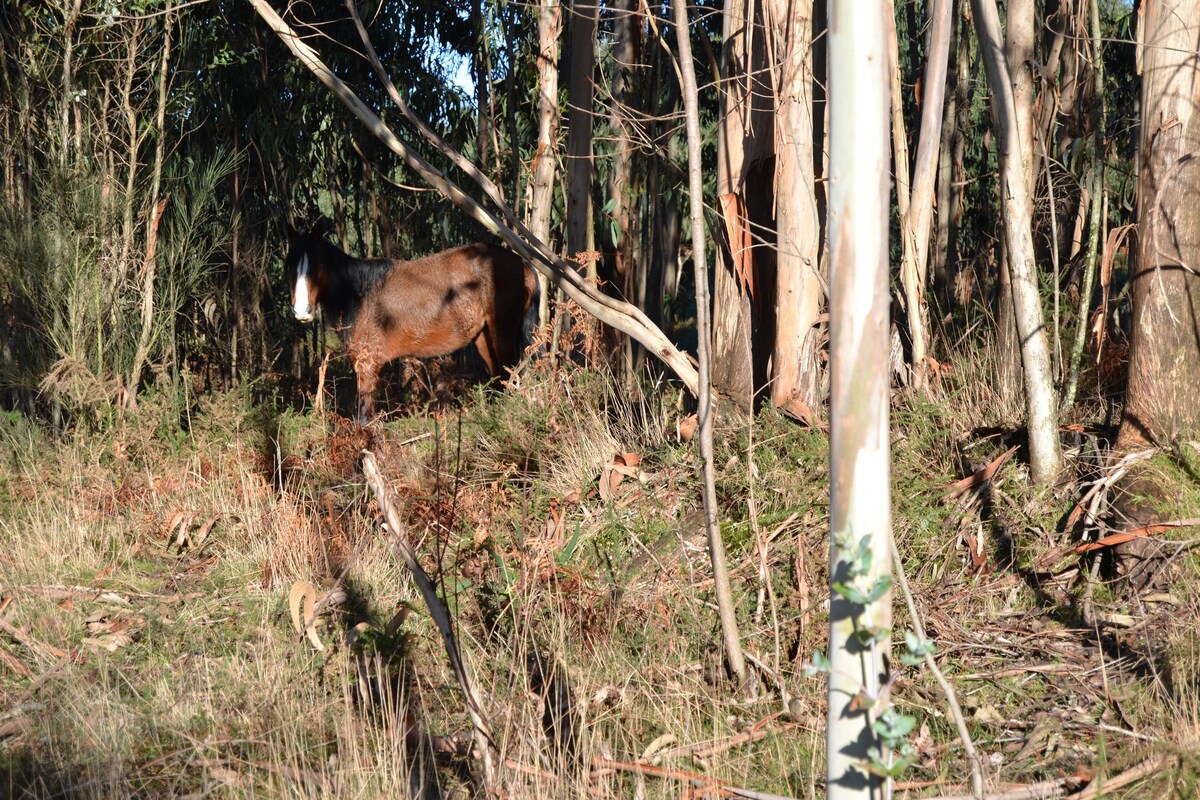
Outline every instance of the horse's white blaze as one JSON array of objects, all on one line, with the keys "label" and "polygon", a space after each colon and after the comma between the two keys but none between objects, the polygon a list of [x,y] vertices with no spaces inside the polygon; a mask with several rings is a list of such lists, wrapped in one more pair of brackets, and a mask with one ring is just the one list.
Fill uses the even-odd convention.
[{"label": "horse's white blaze", "polygon": [[311,321],[313,317],[313,311],[309,296],[308,269],[308,259],[306,253],[301,259],[297,268],[296,282],[293,293],[293,308],[295,319],[305,322]]}]

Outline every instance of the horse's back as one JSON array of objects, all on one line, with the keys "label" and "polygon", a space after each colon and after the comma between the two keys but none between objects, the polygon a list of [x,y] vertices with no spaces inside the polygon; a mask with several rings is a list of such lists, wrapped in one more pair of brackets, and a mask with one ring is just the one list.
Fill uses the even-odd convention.
[{"label": "horse's back", "polygon": [[442,300],[464,298],[476,299],[482,307],[497,308],[517,303],[525,310],[536,288],[536,281],[522,259],[514,252],[501,246],[478,242],[460,246],[410,261],[397,261],[382,289],[401,300],[403,310],[409,311],[418,303],[424,303],[426,296],[432,303],[434,295],[439,295]]},{"label": "horse's back", "polygon": [[486,326],[505,336],[519,336],[521,321],[530,304],[532,295],[527,268],[519,256],[504,247],[475,242],[410,261],[396,261],[380,284],[365,299],[353,338],[358,339],[358,351],[380,345],[385,359],[401,355],[423,357],[443,355],[470,344]]}]

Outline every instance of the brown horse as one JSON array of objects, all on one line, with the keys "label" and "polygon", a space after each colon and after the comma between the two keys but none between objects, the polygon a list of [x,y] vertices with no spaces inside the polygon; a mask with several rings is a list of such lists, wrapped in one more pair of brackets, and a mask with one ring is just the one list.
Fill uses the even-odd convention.
[{"label": "brown horse", "polygon": [[356,374],[359,422],[364,423],[374,417],[374,395],[381,366],[400,357],[428,358],[445,355],[474,343],[493,378],[518,362],[532,323],[538,286],[535,275],[515,253],[501,247],[480,243],[461,246],[409,262],[395,259],[357,259],[346,254],[316,231],[302,233],[288,227],[290,249],[285,259],[294,315],[301,322],[311,322],[318,304],[341,333]]}]

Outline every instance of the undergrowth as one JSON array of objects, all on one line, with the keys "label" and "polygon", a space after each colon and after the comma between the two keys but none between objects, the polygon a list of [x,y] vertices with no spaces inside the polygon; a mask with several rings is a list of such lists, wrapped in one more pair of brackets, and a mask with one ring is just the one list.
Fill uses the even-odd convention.
[{"label": "undergrowth", "polygon": [[[762,665],[747,696],[731,691],[720,657],[693,444],[679,436],[687,404],[669,387],[622,388],[604,372],[575,369],[523,373],[505,392],[483,387],[456,406],[360,429],[335,416],[302,413],[242,391],[204,396],[184,415],[154,394],[102,427],[57,439],[14,413],[0,419],[0,795],[20,797],[471,796],[477,781],[467,718],[437,633],[391,548],[357,464],[363,448],[373,451],[399,500],[408,535],[451,610],[514,797],[679,797],[703,779],[794,798],[822,795],[824,682],[802,676],[802,665],[827,639],[828,437],[767,408],[750,419],[725,414],[716,430],[718,497],[746,650]],[[1150,605],[1110,584],[1092,595],[1107,612],[1139,615],[1131,628],[1084,629],[1077,618],[1083,583],[1039,583],[1029,566],[1065,537],[1061,521],[1076,499],[1069,490],[1031,491],[1017,456],[970,503],[947,496],[953,482],[986,466],[1012,446],[990,407],[950,416],[945,404],[899,396],[892,415],[895,537],[942,668],[954,681],[992,780],[1023,782],[1098,769],[1114,773],[1156,749],[1189,753],[1197,737],[1197,643],[1193,628],[1166,618],[1196,619],[1195,597],[1185,589],[1200,569],[1188,550],[1173,565],[1175,606]],[[919,720],[913,740],[919,757],[899,786],[913,797],[960,788],[966,764],[937,686],[925,670],[896,663],[892,701]],[[319,611],[309,634],[293,629],[287,599],[299,581],[316,589]],[[1170,773],[1150,778],[1152,792],[1196,785],[1191,756]],[[902,641],[908,615],[897,595],[895,640]],[[938,390],[961,391],[972,382],[960,374]]]}]

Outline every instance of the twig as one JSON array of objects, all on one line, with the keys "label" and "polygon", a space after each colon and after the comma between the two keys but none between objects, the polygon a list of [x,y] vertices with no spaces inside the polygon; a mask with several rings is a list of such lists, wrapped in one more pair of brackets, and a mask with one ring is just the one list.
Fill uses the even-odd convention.
[{"label": "twig", "polygon": [[1173,756],[1166,754],[1159,754],[1148,759],[1137,766],[1111,778],[1103,779],[1098,778],[1091,781],[1087,787],[1075,794],[1069,795],[1068,800],[1094,800],[1101,797],[1102,793],[1108,793],[1128,784],[1151,776],[1164,769]]},{"label": "twig", "polygon": [[[695,285],[699,367],[697,377],[698,450],[701,459],[705,524],[727,666],[743,689],[747,676],[724,544],[718,518],[713,448],[714,400],[711,378],[710,303],[703,222],[702,168],[700,154],[700,130],[697,85],[689,36],[677,36],[677,44],[682,75],[682,90],[687,132],[690,222]],[[682,0],[673,0],[674,18],[678,31],[689,31],[686,3]]]},{"label": "twig", "polygon": [[60,659],[68,655],[66,651],[44,643],[27,634],[4,620],[0,619],[0,631],[4,632],[37,655],[44,657],[48,656]]},{"label": "twig", "polygon": [[773,733],[798,728],[824,733],[824,721],[813,717],[800,722],[785,722],[775,726],[771,725],[782,713],[778,712],[756,722],[746,729],[736,734],[709,742],[681,745],[659,751],[653,754],[654,761],[690,756],[696,759],[706,759],[742,745],[756,742]]},{"label": "twig", "polygon": [[716,792],[723,796],[742,797],[751,800],[793,800],[785,796],[752,790],[725,784],[712,777],[692,772],[671,769],[633,762],[623,762],[605,758],[592,758],[592,769],[604,769],[689,782],[696,787],[711,792]]},{"label": "twig", "polygon": [[[1066,796],[1068,785],[1079,781],[1078,776],[1071,776],[1027,785],[1016,789],[979,796],[984,800],[1049,800]],[[947,795],[930,798],[928,800],[976,800],[976,795]]]},{"label": "twig", "polygon": [[491,796],[498,785],[493,749],[493,740],[484,717],[482,704],[474,691],[466,663],[461,656],[449,613],[432,582],[417,560],[407,535],[407,527],[401,520],[384,479],[371,452],[363,450],[363,471],[367,481],[387,522],[393,551],[409,570],[441,635],[451,665],[465,698],[467,712],[472,724],[475,747],[480,753],[483,766],[485,794]]},{"label": "twig", "polygon": [[[971,767],[972,789],[972,797],[976,800],[982,800],[984,796],[984,780],[982,763],[973,744],[954,690],[941,671],[931,653],[927,652],[924,657],[925,664],[941,687]],[[923,642],[926,638],[925,630],[917,612],[914,600],[898,550],[893,539],[891,543],[891,547],[895,578],[905,599],[915,634]]]}]

